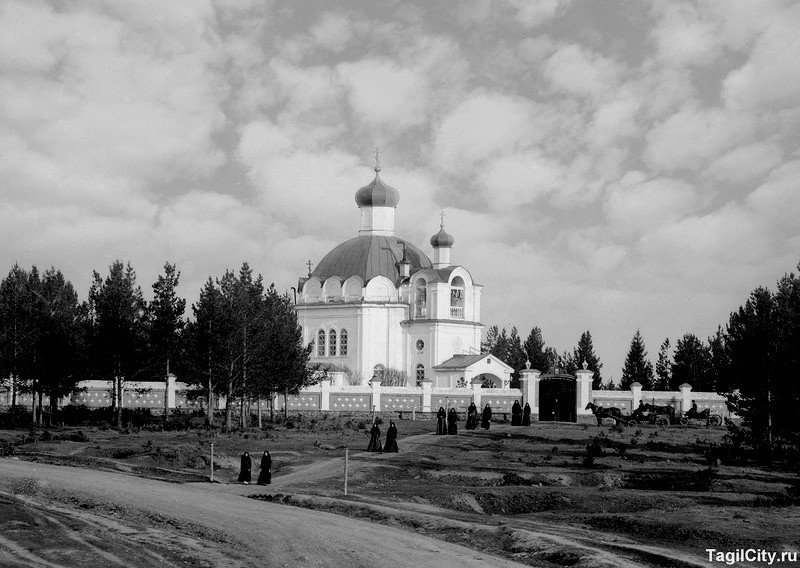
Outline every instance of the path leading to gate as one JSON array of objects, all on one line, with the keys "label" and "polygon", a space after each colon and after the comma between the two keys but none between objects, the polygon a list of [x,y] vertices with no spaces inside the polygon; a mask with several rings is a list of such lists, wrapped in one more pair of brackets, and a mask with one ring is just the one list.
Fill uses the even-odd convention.
[{"label": "path leading to gate", "polygon": [[[593,558],[598,562],[608,562],[621,568],[651,565],[689,566],[708,566],[699,557],[666,548],[640,543],[626,538],[592,529],[538,522],[531,517],[504,517],[494,516],[491,522],[528,531],[530,538],[543,540],[576,552],[581,552]],[[303,466],[285,475],[274,477],[269,489],[301,494],[305,488],[316,486],[326,480],[325,486],[333,489],[321,493],[342,495],[343,484],[344,456],[338,456],[325,460],[320,460],[308,466]],[[359,494],[358,501],[387,514],[403,510],[416,515],[427,515],[437,519],[446,519],[452,516],[452,512],[432,505],[413,502],[393,502],[389,505]],[[357,457],[349,461],[349,471],[352,476],[363,476],[372,468],[391,463],[395,454],[375,454],[360,450],[349,454],[368,454],[369,460]],[[438,437],[433,433],[405,437],[398,440],[403,453],[414,453],[420,446],[430,444]],[[494,430],[514,432],[514,427],[499,424]],[[474,526],[474,523],[461,523],[452,520],[453,525]],[[333,484],[329,483],[331,479],[340,480]],[[249,492],[243,488],[243,493]]]}]

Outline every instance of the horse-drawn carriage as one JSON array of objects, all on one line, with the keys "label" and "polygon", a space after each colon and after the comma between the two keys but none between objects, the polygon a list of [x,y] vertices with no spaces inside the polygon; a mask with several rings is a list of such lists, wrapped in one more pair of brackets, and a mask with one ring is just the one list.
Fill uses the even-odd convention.
[{"label": "horse-drawn carriage", "polygon": [[680,424],[685,426],[685,425],[701,423],[706,426],[719,426],[723,424],[723,419],[721,415],[714,413],[712,413],[710,408],[707,408],[701,411],[698,411],[696,405],[693,404],[691,408],[680,418]]},{"label": "horse-drawn carriage", "polygon": [[634,427],[640,424],[650,424],[663,429],[667,428],[674,420],[675,410],[670,406],[658,406],[647,404],[642,405],[630,414],[623,413],[622,410],[616,407],[603,407],[590,402],[586,407],[587,410],[591,409],[598,422],[598,426],[602,425],[602,420],[607,418],[613,420],[616,425],[622,425],[630,427]]}]

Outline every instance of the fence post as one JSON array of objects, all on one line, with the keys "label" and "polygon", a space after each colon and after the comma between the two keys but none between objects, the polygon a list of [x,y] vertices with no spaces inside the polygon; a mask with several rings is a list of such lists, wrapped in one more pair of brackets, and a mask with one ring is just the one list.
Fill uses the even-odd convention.
[{"label": "fence post", "polygon": [[349,449],[345,448],[344,472],[344,496],[347,496],[348,488],[348,469],[349,453]]}]

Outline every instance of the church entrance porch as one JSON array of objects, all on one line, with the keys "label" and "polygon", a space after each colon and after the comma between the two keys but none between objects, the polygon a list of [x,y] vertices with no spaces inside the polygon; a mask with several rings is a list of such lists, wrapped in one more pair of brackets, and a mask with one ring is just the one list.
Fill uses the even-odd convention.
[{"label": "church entrance porch", "polygon": [[539,387],[539,421],[577,422],[576,405],[577,390],[575,377],[568,375],[542,375]]},{"label": "church entrance porch", "polygon": [[480,382],[482,388],[503,388],[503,380],[496,375],[488,373],[483,373],[476,377]]}]

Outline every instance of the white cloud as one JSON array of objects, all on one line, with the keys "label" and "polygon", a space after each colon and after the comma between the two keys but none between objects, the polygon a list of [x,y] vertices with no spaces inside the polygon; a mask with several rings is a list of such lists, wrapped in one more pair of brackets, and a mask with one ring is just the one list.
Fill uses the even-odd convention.
[{"label": "white cloud", "polygon": [[676,67],[689,66],[705,66],[710,64],[722,55],[722,47],[719,40],[719,21],[708,17],[693,4],[682,2],[671,2],[656,4],[656,12],[660,18],[652,33],[657,45],[657,56],[663,64]]},{"label": "white cloud", "polygon": [[663,178],[648,179],[640,172],[628,172],[620,182],[609,187],[604,207],[609,223],[609,229],[615,237],[627,240],[654,230],[663,225],[675,223],[697,207],[699,201],[696,189],[687,183],[675,179]]},{"label": "white cloud", "polygon": [[673,171],[683,169],[697,169],[723,152],[751,138],[756,131],[757,121],[752,115],[731,112],[720,108],[702,108],[691,102],[677,112],[651,129],[647,135],[647,146],[643,155],[650,166],[667,171]]},{"label": "white cloud", "polygon": [[737,184],[755,181],[781,163],[783,157],[781,148],[778,144],[770,142],[757,142],[735,148],[713,161],[705,172],[706,175],[718,181]]},{"label": "white cloud", "polygon": [[471,94],[444,117],[435,133],[434,142],[434,157],[438,165],[448,172],[468,174],[477,162],[496,156],[501,156],[520,147],[528,147],[545,133],[535,131],[534,114],[537,106],[524,99],[488,92],[479,92]]},{"label": "white cloud", "polygon": [[724,82],[722,94],[724,99],[729,106],[736,109],[749,109],[771,104],[796,107],[800,102],[800,67],[797,63],[800,59],[800,38],[797,33],[800,22],[800,5],[795,4],[792,9],[782,14],[779,22],[775,22],[756,42],[748,61],[740,68],[730,73]]},{"label": "white cloud", "polygon": [[325,13],[320,18],[316,24],[311,27],[310,33],[315,43],[325,49],[335,52],[339,52],[345,48],[348,42],[353,36],[353,34],[349,20],[341,14],[329,13]]},{"label": "white cloud", "polygon": [[517,18],[520,23],[526,27],[533,28],[538,27],[554,18],[565,10],[572,0],[541,0],[534,2],[523,0],[505,0],[505,2],[517,11]]},{"label": "white cloud", "polygon": [[545,77],[556,91],[599,97],[607,96],[615,87],[623,70],[619,63],[587,50],[576,44],[571,44],[561,48],[546,61],[543,71]]},{"label": "white cloud", "polygon": [[427,78],[412,68],[402,67],[387,59],[370,58],[350,63],[343,63],[337,66],[337,70],[347,90],[353,119],[372,129],[383,129],[393,132],[401,132],[410,127],[421,124],[426,120],[430,96]]}]

